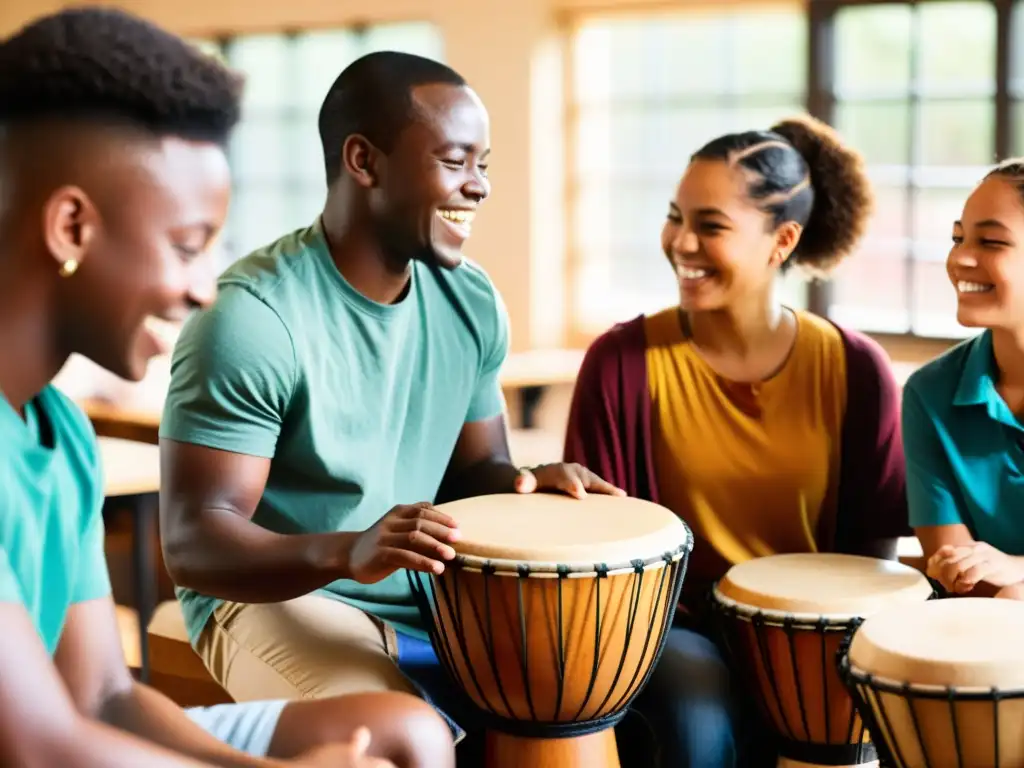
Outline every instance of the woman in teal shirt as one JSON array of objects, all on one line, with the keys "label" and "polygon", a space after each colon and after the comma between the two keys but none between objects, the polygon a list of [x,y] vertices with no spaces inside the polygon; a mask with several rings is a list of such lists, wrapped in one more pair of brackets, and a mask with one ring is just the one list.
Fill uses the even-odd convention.
[{"label": "woman in teal shirt", "polygon": [[906,458],[909,515],[928,561],[928,574],[953,594],[1023,598],[1024,594],[1024,456],[1024,276],[1024,159],[1004,162],[987,174],[965,203],[961,219],[954,222],[947,271],[957,296],[957,319],[963,326],[985,329],[918,370],[909,378],[903,393],[903,435]]}]

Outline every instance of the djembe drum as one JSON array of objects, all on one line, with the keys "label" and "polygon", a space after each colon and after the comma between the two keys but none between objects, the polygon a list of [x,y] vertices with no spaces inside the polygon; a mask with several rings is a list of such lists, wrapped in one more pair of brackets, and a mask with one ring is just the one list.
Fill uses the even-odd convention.
[{"label": "djembe drum", "polygon": [[555,494],[512,494],[478,497],[437,506],[457,520],[462,537],[454,546],[458,555],[439,576],[410,573],[410,582],[440,662],[486,726],[487,766],[500,767],[619,768],[614,729],[637,694],[643,688],[663,648],[672,621],[693,541],[689,529],[665,507],[637,499],[590,494],[583,500]]},{"label": "djembe drum", "polygon": [[1024,768],[1024,603],[1010,600],[975,598],[950,598],[878,614],[865,620],[839,658],[839,668],[877,745],[883,767],[894,768]]},{"label": "djembe drum", "polygon": [[895,562],[847,555],[806,553],[769,556],[735,565],[715,587],[712,596],[713,615],[736,679],[748,686],[778,738],[779,766],[865,766],[878,760],[849,694],[838,675],[837,654],[846,635],[861,618],[893,606],[923,603],[933,595],[928,580],[918,571]]}]

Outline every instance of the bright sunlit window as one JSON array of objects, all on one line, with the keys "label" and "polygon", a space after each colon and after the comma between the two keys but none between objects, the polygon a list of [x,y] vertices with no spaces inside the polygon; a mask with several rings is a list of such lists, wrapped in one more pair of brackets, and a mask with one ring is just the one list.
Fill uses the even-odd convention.
[{"label": "bright sunlit window", "polygon": [[997,12],[989,1],[849,6],[838,11],[835,22],[835,125],[865,155],[875,186],[878,208],[861,252],[842,266],[836,275],[831,317],[864,330],[956,338],[971,332],[955,323],[955,295],[944,271],[954,221],[971,189],[995,161]]}]

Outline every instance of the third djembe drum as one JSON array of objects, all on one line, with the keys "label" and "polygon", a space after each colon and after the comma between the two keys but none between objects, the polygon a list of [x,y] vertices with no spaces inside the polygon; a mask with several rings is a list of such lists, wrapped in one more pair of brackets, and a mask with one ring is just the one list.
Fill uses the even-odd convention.
[{"label": "third djembe drum", "polygon": [[714,613],[736,677],[749,687],[779,739],[779,766],[865,766],[875,762],[877,756],[837,671],[837,653],[848,632],[861,618],[894,606],[923,604],[934,592],[922,573],[895,562],[837,554],[789,554],[764,557],[734,566],[716,586],[713,595]]},{"label": "third djembe drum", "polygon": [[491,768],[619,768],[614,728],[644,685],[662,650],[674,614],[692,544],[691,532],[674,514],[659,505],[635,499],[592,494],[581,500],[554,494],[480,496],[437,507],[456,519],[463,537],[455,545],[458,555],[441,576],[409,575],[439,660],[487,726],[487,765]]},{"label": "third djembe drum", "polygon": [[844,650],[839,661],[840,670],[869,727],[885,768],[1024,768],[1024,603],[1010,600],[952,597],[869,617],[854,633],[848,650]]}]

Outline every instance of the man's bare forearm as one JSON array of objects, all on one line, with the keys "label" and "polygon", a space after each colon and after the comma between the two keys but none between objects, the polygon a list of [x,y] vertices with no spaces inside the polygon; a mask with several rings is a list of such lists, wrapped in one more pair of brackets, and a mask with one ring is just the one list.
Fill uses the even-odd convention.
[{"label": "man's bare forearm", "polygon": [[225,510],[206,510],[198,514],[189,513],[191,521],[163,540],[164,551],[169,571],[176,584],[219,599],[245,603],[263,603],[280,602],[306,595],[339,579],[350,578],[349,557],[357,533],[280,534],[269,531],[233,512]]},{"label": "man's bare forearm", "polygon": [[492,494],[512,493],[515,489],[515,480],[519,472],[518,468],[505,459],[492,459],[476,464],[445,480],[438,495],[438,503],[461,499]]}]

